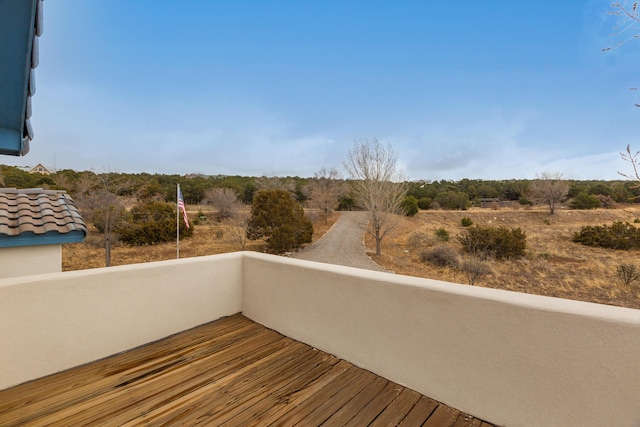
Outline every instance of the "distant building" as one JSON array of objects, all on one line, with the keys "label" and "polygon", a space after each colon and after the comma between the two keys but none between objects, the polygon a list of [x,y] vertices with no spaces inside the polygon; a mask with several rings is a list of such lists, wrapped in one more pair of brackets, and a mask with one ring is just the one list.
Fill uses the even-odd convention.
[{"label": "distant building", "polygon": [[39,164],[34,167],[30,169],[29,170],[28,172],[32,174],[34,173],[38,173],[42,174],[49,175],[53,172],[52,171],[41,164]]}]

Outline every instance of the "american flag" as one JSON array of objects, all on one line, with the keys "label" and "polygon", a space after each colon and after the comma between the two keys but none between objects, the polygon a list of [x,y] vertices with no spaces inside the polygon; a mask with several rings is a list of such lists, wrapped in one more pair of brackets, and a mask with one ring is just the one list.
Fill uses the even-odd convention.
[{"label": "american flag", "polygon": [[189,224],[187,214],[183,197],[180,189],[178,187],[178,207],[180,211],[181,211],[183,215],[183,219],[187,228],[189,228]]}]

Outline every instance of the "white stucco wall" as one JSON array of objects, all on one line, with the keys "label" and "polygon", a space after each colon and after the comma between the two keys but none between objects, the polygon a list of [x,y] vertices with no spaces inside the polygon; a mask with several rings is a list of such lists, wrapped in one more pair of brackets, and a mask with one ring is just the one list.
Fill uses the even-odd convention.
[{"label": "white stucco wall", "polygon": [[36,274],[53,273],[62,272],[62,252],[61,245],[58,244],[54,245],[46,245],[0,248],[0,278],[5,278]]},{"label": "white stucco wall", "polygon": [[132,265],[0,280],[0,389],[102,358],[241,311],[242,291],[242,256],[238,254],[227,254],[213,257],[202,257],[171,261]]},{"label": "white stucco wall", "polygon": [[246,252],[163,262],[16,278],[0,279],[0,389],[111,355],[240,311],[253,320],[464,411],[497,424],[511,426],[640,426],[640,310],[634,310],[441,282]]},{"label": "white stucco wall", "polygon": [[271,257],[252,253],[245,255],[243,310],[246,316],[286,335],[331,353],[378,374],[473,415],[500,425],[515,426],[640,426],[640,310],[636,310],[448,283],[311,262]]}]

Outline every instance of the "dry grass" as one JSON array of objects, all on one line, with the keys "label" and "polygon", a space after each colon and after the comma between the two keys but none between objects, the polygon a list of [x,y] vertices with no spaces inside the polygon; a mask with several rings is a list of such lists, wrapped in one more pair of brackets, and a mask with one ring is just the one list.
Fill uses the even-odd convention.
[{"label": "dry grass", "polygon": [[[241,244],[236,236],[239,231],[231,221],[223,222],[214,221],[214,212],[208,210],[204,207],[203,212],[209,219],[194,227],[193,237],[180,240],[180,258],[200,256],[231,252],[241,250]],[[105,267],[105,253],[102,243],[102,236],[93,228],[83,243],[63,245],[62,259],[63,271],[76,270]],[[176,259],[176,246],[175,242],[146,246],[138,246],[116,245],[112,247],[111,262],[112,266]],[[337,219],[338,215],[334,214],[329,218],[327,224],[313,211],[309,211],[308,216],[314,223],[314,241],[324,234]],[[263,252],[266,246],[263,241],[246,241],[245,250]],[[198,206],[188,206],[188,217],[193,220],[197,217]]]},{"label": "dry grass", "polygon": [[[454,268],[434,266],[420,261],[420,250],[439,244],[434,232],[442,226],[450,233],[451,238],[448,244],[462,254],[462,249],[455,236],[465,232],[460,220],[466,216],[471,218],[476,225],[493,226],[520,227],[527,234],[527,255],[520,260],[504,261],[490,261],[492,273],[482,277],[476,285],[528,293],[615,305],[640,309],[640,287],[638,283],[628,289],[616,281],[616,267],[621,263],[636,263],[640,260],[638,251],[616,251],[607,249],[586,247],[571,241],[572,234],[584,225],[599,225],[616,221],[632,221],[640,216],[640,209],[635,206],[611,210],[600,209],[591,211],[559,210],[553,215],[542,209],[508,209],[494,210],[475,208],[468,211],[422,211],[412,218],[405,218],[393,232],[383,241],[381,257],[372,257],[376,262],[397,273],[461,283],[466,283],[466,274]],[[367,237],[367,248],[374,248],[374,242]]]}]

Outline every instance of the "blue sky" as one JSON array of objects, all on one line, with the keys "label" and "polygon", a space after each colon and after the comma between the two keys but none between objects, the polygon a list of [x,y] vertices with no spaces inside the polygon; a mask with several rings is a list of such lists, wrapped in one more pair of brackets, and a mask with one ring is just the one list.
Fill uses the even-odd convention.
[{"label": "blue sky", "polygon": [[44,2],[45,29],[40,45],[40,64],[36,71],[37,92],[33,100],[35,140],[25,158],[2,157],[1,163],[20,165],[43,164],[60,168],[107,170],[127,172],[310,176],[322,167],[341,168],[348,149],[357,138],[376,138],[393,146],[409,179],[493,179],[532,178],[541,171],[557,171],[572,179],[615,179],[626,166],[618,154],[629,144],[640,149],[640,111],[633,103],[640,101],[630,87],[640,86],[640,43],[605,53],[600,50],[616,42],[610,36],[615,19],[607,15],[610,0],[576,0],[524,2],[481,1],[288,1],[52,0]]}]

